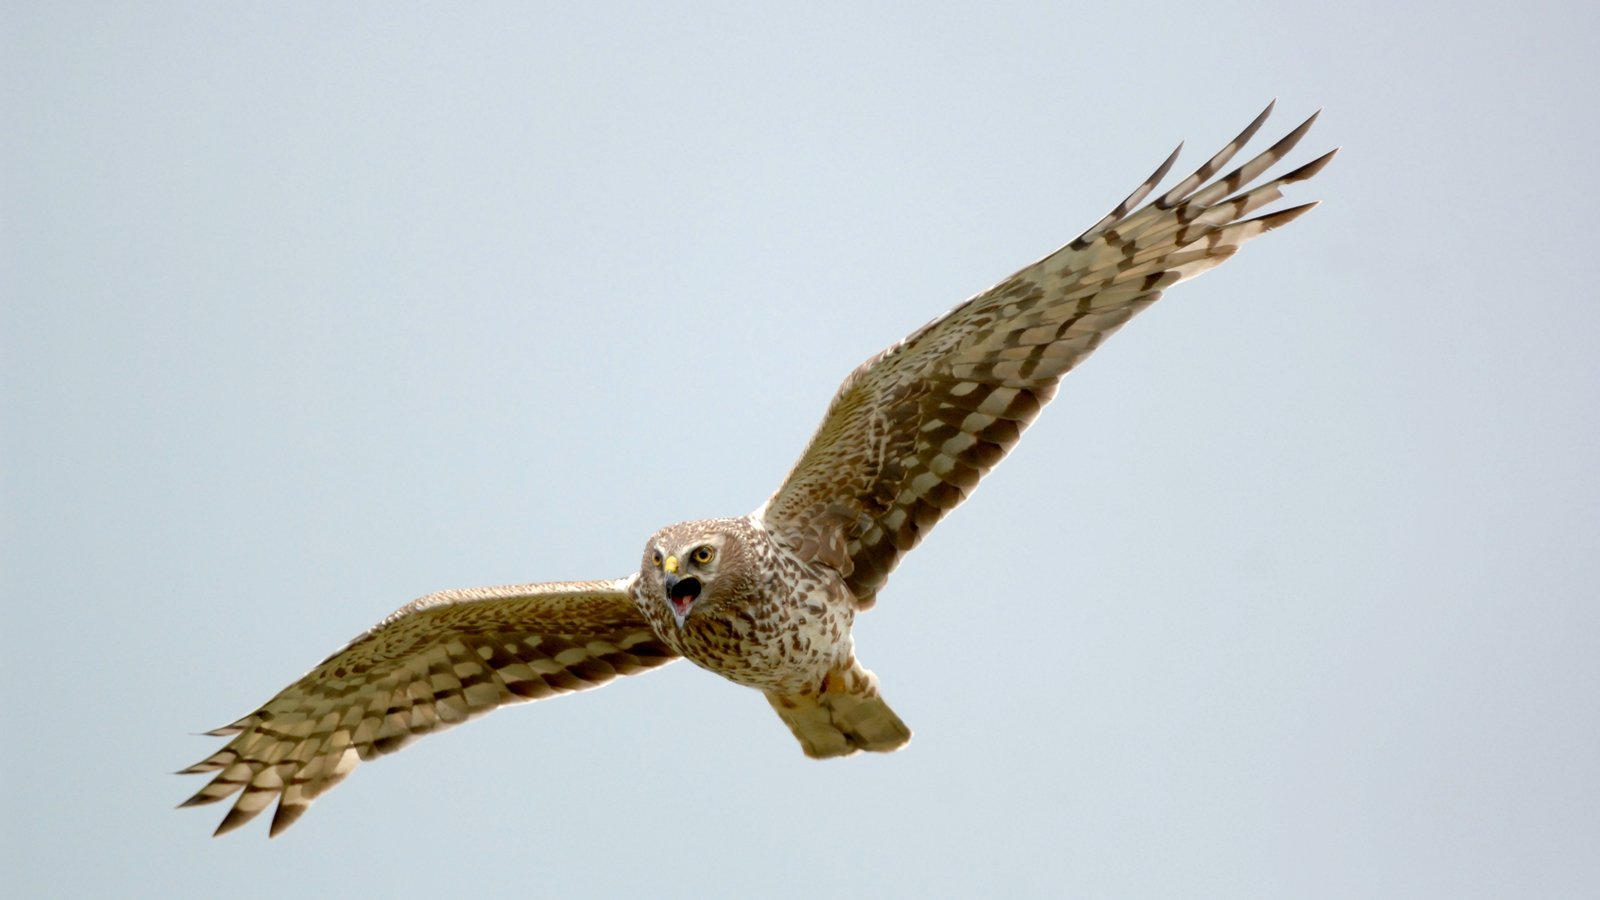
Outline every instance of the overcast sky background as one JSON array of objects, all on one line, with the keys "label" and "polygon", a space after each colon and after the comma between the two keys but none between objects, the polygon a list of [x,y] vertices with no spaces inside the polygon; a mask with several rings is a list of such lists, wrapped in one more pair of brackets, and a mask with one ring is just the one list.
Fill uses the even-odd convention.
[{"label": "overcast sky background", "polygon": [[[604,896],[1593,897],[1600,893],[1600,302],[1594,282],[1598,17],[1593,4],[1082,4],[164,4],[8,3],[3,24],[3,610],[0,667],[8,691],[0,864],[7,897]],[[938,313],[1076,235],[1119,201],[1182,138],[1194,167],[1276,95],[1266,140],[1327,107],[1291,164],[1343,144],[1338,160],[1289,199],[1325,205],[1163,300],[1077,371],[1014,455],[907,560],[857,631],[858,652],[917,736],[903,753],[818,763],[806,759],[761,697],[683,663],[588,694],[503,711],[363,768],[271,843],[262,823],[213,842],[222,807],[172,812],[203,780],[169,775],[221,745],[194,734],[246,713],[345,641],[415,595],[454,586],[627,575],[653,529],[677,519],[748,512],[777,485],[849,368]]]}]

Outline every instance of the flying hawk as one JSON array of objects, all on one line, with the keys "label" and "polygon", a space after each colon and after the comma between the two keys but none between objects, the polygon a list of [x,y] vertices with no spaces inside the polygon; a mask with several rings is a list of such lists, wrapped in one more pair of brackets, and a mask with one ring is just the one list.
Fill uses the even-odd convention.
[{"label": "flying hawk", "polygon": [[871,607],[899,560],[1005,455],[1056,390],[1060,379],[1166,288],[1218,265],[1248,240],[1299,217],[1315,203],[1246,218],[1281,196],[1280,187],[1312,177],[1332,158],[1333,151],[1260,186],[1248,187],[1297,144],[1316,116],[1234,171],[1212,180],[1261,127],[1270,107],[1190,177],[1141,207],[1176,160],[1177,151],[1109,215],[1065,246],[961,304],[865,362],[845,378],[814,437],[777,491],[748,516],[671,524],[646,540],[637,572],[615,580],[464,589],[431,594],[400,608],[250,714],[209,734],[232,740],[184,773],[217,773],[184,806],[213,803],[240,794],[215,833],[240,827],[277,799],[270,832],[277,835],[358,765],[425,735],[505,705],[590,688],[682,658],[761,692],[811,757],[900,749],[912,733],[880,696],[877,678],[855,658],[851,633],[854,615]]}]

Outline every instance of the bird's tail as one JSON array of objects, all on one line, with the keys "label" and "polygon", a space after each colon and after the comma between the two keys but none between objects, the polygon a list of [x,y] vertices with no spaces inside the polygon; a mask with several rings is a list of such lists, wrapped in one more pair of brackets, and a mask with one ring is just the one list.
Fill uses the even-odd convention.
[{"label": "bird's tail", "polygon": [[852,657],[847,665],[830,673],[819,691],[785,695],[766,692],[768,701],[802,745],[804,752],[812,758],[826,758],[849,755],[858,751],[888,752],[899,749],[909,741],[912,732],[879,696],[876,677]]}]

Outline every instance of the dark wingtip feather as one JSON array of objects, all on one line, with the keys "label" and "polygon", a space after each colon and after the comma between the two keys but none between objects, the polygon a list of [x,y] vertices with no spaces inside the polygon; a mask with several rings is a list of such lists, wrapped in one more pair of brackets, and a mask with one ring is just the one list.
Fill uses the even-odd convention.
[{"label": "dark wingtip feather", "polygon": [[295,823],[309,808],[309,804],[289,804],[280,800],[273,817],[269,830],[269,838],[275,838],[282,832]]},{"label": "dark wingtip feather", "polygon": [[1339,148],[1334,149],[1280,177],[1278,181],[1283,184],[1295,183],[1309,179],[1322,170],[1338,152]]},{"label": "dark wingtip feather", "polygon": [[1164,179],[1181,154],[1186,142],[1181,140],[1175,148],[1157,169],[1146,181],[1153,187]]},{"label": "dark wingtip feather", "polygon": [[249,812],[241,810],[237,805],[229,809],[229,810],[213,833],[213,837],[219,837],[248,823],[260,810]]},{"label": "dark wingtip feather", "polygon": [[175,808],[180,809],[189,808],[213,803],[222,798],[212,796],[207,796],[203,790],[179,803]]},{"label": "dark wingtip feather", "polygon": [[1289,152],[1310,129],[1320,115],[1320,109],[1311,114],[1308,118],[1283,138],[1270,147],[1267,153],[1274,153],[1280,157]]},{"label": "dark wingtip feather", "polygon": [[1258,222],[1262,224],[1264,231],[1270,231],[1287,224],[1319,205],[1321,201],[1312,201],[1301,205],[1260,216],[1248,221]]}]

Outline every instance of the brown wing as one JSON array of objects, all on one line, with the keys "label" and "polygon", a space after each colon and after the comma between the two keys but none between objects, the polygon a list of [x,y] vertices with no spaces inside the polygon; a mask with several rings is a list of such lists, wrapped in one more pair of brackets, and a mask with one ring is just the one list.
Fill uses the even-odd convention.
[{"label": "brown wing", "polygon": [[360,762],[400,749],[414,738],[449,727],[502,706],[595,687],[618,676],[639,673],[677,658],[635,609],[625,579],[607,582],[554,583],[445,591],[424,597],[396,611],[249,715],[209,734],[234,737],[225,747],[181,773],[219,773],[182,806],[211,804],[243,791],[216,831],[219,835],[241,826],[278,799],[270,833],[275,836],[295,821],[317,796],[337,784]]},{"label": "brown wing", "polygon": [[1272,105],[1202,167],[1163,196],[1135,211],[1176,160],[1177,150],[1115,210],[1074,241],[945,314],[859,367],[844,380],[818,431],[790,474],[758,514],[774,533],[787,536],[802,553],[836,566],[866,609],[900,558],[1010,450],[1024,429],[1053,396],[1060,378],[1169,286],[1220,264],[1246,241],[1298,217],[1314,203],[1251,219],[1242,218],[1280,197],[1280,186],[1310,178],[1330,160],[1331,152],[1269,183],[1235,194],[1286,155],[1311,126],[1315,115],[1260,155],[1215,182],[1205,185],[1256,134]]}]

